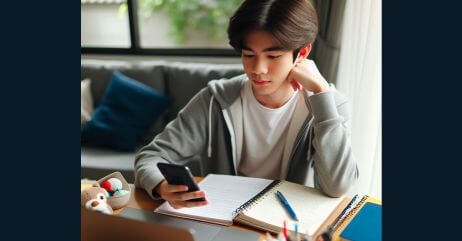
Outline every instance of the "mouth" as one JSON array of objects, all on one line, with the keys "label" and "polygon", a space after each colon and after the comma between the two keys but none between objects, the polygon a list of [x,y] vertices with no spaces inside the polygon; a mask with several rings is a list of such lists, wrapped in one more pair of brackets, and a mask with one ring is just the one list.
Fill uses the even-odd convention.
[{"label": "mouth", "polygon": [[269,83],[270,81],[261,80],[257,80],[253,79],[252,81],[257,85],[264,85]]}]

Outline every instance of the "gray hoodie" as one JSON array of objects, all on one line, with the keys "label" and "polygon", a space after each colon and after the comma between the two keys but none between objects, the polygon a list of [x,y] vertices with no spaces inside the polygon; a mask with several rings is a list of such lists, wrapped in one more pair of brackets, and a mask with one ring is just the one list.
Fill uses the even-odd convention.
[{"label": "gray hoodie", "polygon": [[[237,169],[239,164],[242,147],[242,107],[240,94],[245,82],[249,78],[244,74],[230,79],[213,80],[190,100],[188,104],[179,112],[177,118],[170,122],[163,131],[156,136],[152,142],[140,149],[135,158],[135,186],[145,189],[154,200],[160,198],[153,190],[164,178],[156,166],[157,162],[165,162],[183,165],[185,160],[199,154],[201,158],[200,167],[202,174],[213,173],[217,174],[238,175]],[[344,194],[358,179],[358,169],[351,150],[350,129],[349,125],[350,117],[346,98],[336,90],[332,83],[329,92],[314,94],[308,91],[302,91],[301,101],[305,103],[297,106],[289,131],[288,139],[283,156],[283,161],[287,162],[287,169],[281,179],[317,188],[329,196],[338,197]]]}]

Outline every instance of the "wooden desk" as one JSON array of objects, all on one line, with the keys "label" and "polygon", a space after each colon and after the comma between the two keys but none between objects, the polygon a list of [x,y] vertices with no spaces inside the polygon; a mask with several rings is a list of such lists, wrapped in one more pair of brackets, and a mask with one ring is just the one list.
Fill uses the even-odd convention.
[{"label": "wooden desk", "polygon": [[[130,184],[131,190],[132,190],[131,195],[130,201],[126,207],[128,207],[150,211],[152,211],[163,203],[161,200],[157,201],[153,200],[146,192],[144,189],[135,188],[134,184]],[[265,232],[242,224],[233,224],[230,228],[236,229],[258,233],[260,236],[260,241],[263,241],[265,238]],[[325,227],[335,219],[335,217],[339,215],[341,211],[347,204],[351,198],[345,198],[342,202],[338,209],[333,212],[322,226]],[[200,177],[195,177],[196,182],[199,182],[204,178]],[[116,215],[121,212],[123,208],[119,209],[114,211]]]},{"label": "wooden desk", "polygon": [[[157,200],[159,201],[154,200],[148,195],[144,189],[136,188],[133,184],[129,184],[132,191],[130,201],[126,207],[134,208],[143,210],[152,211],[163,203],[163,200]],[[258,233],[260,236],[260,241],[263,241],[265,236],[265,232],[257,229],[240,224],[233,224],[230,228]],[[113,211],[116,215],[121,212],[124,208],[119,209]],[[196,182],[199,182],[204,178],[200,177],[195,177]]]}]

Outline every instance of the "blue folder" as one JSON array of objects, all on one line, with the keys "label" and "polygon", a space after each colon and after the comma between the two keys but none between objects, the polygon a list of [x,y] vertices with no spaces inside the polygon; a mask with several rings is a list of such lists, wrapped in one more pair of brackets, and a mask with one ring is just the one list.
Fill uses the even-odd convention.
[{"label": "blue folder", "polygon": [[381,205],[375,204],[376,203],[367,202],[360,210],[343,231],[339,236],[345,239],[357,241],[381,241],[382,233],[382,210]]}]

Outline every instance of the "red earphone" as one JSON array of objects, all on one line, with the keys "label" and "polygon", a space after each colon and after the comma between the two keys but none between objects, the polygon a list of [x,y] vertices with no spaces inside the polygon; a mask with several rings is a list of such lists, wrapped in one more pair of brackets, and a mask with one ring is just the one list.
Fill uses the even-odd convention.
[{"label": "red earphone", "polygon": [[300,56],[305,56],[306,52],[306,49],[301,49],[300,52]]}]

